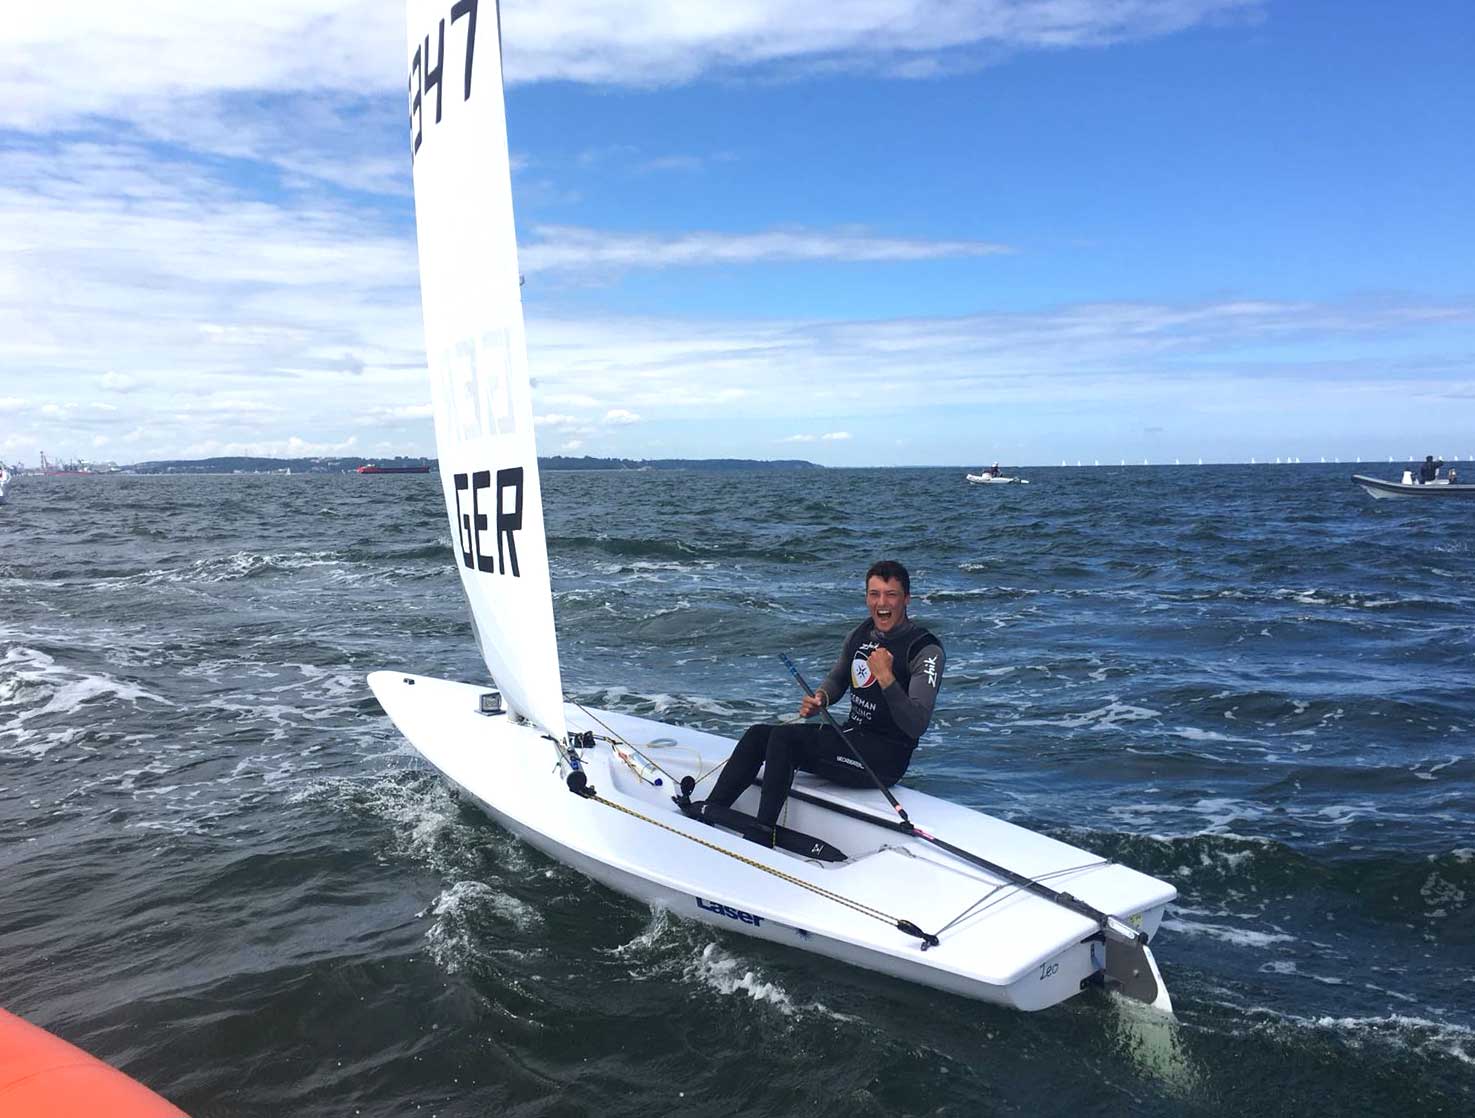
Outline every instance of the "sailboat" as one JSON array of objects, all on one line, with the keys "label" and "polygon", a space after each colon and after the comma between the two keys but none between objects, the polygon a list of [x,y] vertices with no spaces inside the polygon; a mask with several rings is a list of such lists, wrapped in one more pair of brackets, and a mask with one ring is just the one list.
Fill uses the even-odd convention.
[{"label": "sailboat", "polygon": [[[562,695],[517,264],[501,70],[499,20],[472,0],[410,0],[408,38],[410,129],[424,324],[440,473],[452,550],[482,656],[496,688],[394,671],[374,671],[367,680],[386,713],[415,750],[496,822],[549,856],[626,896],[685,918],[969,997],[1030,1010],[1044,1009],[1098,985],[1170,1012],[1171,1004],[1148,945],[1176,892],[1172,885],[1049,837],[899,785],[895,811],[879,791],[836,787],[801,773],[781,823],[782,842],[761,846],[683,811],[728,755],[734,743],[712,734],[570,703]],[[733,805],[734,819],[754,812],[756,787]]]}]

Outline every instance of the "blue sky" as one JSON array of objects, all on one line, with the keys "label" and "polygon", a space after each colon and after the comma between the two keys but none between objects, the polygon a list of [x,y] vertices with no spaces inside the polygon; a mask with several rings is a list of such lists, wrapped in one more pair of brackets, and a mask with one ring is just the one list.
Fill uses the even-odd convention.
[{"label": "blue sky", "polygon": [[[541,452],[639,457],[802,457],[832,465],[1028,463],[1460,455],[1475,453],[1475,220],[1472,216],[1475,12],[1468,4],[1287,3],[1276,0],[866,0],[848,6],[797,0],[565,0],[561,3],[504,2],[510,138]],[[261,0],[244,16],[171,0],[129,6],[77,4],[11,21],[0,93],[0,460],[35,462],[37,454],[121,461],[228,454],[431,454],[403,104],[403,12],[370,0]]]}]

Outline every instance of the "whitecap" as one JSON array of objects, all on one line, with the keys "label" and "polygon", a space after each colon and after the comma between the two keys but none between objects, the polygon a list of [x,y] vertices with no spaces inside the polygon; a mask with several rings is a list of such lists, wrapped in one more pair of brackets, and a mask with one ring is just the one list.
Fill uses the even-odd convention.
[{"label": "whitecap", "polygon": [[[16,710],[11,721],[0,725],[0,736],[13,735],[21,739],[26,722],[42,716],[75,714],[88,704],[100,699],[114,699],[133,704],[148,702],[174,708],[174,703],[136,684],[117,679],[106,673],[85,673],[56,663],[53,657],[43,652],[25,647],[14,647],[7,650],[0,667],[0,708],[30,707]],[[30,736],[20,752],[40,757],[56,745],[69,743],[76,731],[64,728],[60,733],[48,734],[39,739]],[[45,697],[44,705],[35,706],[41,696]]]},{"label": "whitecap", "polygon": [[724,995],[745,995],[753,1001],[773,1007],[788,1018],[800,1013],[813,1013],[839,1021],[854,1021],[852,1017],[835,1011],[818,1002],[798,1004],[780,985],[765,978],[743,959],[725,952],[714,942],[709,942],[685,967],[684,978],[702,984]]},{"label": "whitecap", "polygon": [[1205,730],[1189,726],[1185,726],[1168,731],[1169,735],[1193,742],[1220,742],[1250,744],[1266,748],[1266,743],[1252,738],[1233,736],[1210,730]]},{"label": "whitecap", "polygon": [[1320,1028],[1346,1033],[1358,1039],[1394,1040],[1419,1048],[1432,1048],[1469,1065],[1475,1065],[1475,1029],[1459,1025],[1403,1014],[1391,1014],[1384,1016],[1356,1017],[1321,1016],[1314,1019],[1290,1018],[1298,1023],[1308,1023]]},{"label": "whitecap", "polygon": [[1186,935],[1205,936],[1238,946],[1254,948],[1266,948],[1279,943],[1297,942],[1297,937],[1281,932],[1266,932],[1220,924],[1198,923],[1178,919],[1176,913],[1164,918],[1161,926]]},{"label": "whitecap", "polygon": [[660,905],[653,905],[650,911],[650,919],[641,932],[628,942],[606,950],[603,952],[616,957],[635,956],[643,955],[652,950],[666,934],[671,925],[671,918],[667,909]]},{"label": "whitecap", "polygon": [[787,1016],[795,1013],[795,1007],[788,993],[778,984],[764,980],[742,960],[721,950],[716,943],[708,943],[696,959],[689,964],[686,971],[687,978],[704,984],[724,995],[743,993],[754,1001],[768,1003]]},{"label": "whitecap", "polygon": [[1158,718],[1162,712],[1148,708],[1135,706],[1114,699],[1106,705],[1080,714],[1069,715],[1056,719],[1024,719],[1017,721],[1016,725],[1058,726],[1070,729],[1086,728],[1106,730],[1114,730],[1125,724]]}]

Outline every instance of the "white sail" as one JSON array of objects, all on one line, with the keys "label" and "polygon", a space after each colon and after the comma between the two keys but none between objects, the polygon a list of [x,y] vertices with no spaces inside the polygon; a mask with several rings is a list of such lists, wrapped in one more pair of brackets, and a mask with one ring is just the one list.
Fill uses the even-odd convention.
[{"label": "white sail", "polygon": [[510,710],[562,740],[565,724],[535,440],[513,215],[497,6],[475,0],[410,0],[408,7],[408,95],[423,314],[440,471],[455,557],[483,657]]}]

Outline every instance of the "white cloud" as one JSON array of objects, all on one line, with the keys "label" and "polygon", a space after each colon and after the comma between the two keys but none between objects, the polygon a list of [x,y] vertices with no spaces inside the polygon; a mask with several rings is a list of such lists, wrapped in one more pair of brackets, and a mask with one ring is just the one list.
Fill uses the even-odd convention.
[{"label": "white cloud", "polygon": [[[188,0],[80,1],[7,10],[5,67],[0,68],[0,127],[38,136],[102,125],[109,135],[170,149],[256,162],[280,175],[288,190],[315,183],[406,199],[410,191],[403,103],[408,53],[402,6],[382,0],[261,0],[248,6],[191,4]],[[717,5],[678,0],[529,0],[506,6],[504,44],[508,82],[565,81],[653,88],[715,75],[770,79],[841,70],[910,80],[979,67],[1016,51],[1089,47],[1162,35],[1233,16],[1256,18],[1266,0],[870,0],[837,8],[831,0],[743,0]],[[727,155],[635,154],[628,171],[688,173]],[[539,188],[568,199],[565,187],[524,183],[524,193]]]},{"label": "white cloud", "polygon": [[583,272],[627,269],[794,262],[895,262],[995,255],[1013,251],[1006,246],[982,241],[914,239],[873,235],[861,229],[817,230],[796,229],[736,234],[698,231],[676,234],[628,234],[564,226],[537,226],[532,232],[536,238],[520,249],[519,258],[526,272],[567,270]]},{"label": "white cloud", "polygon": [[[372,211],[285,199],[279,204],[247,199],[219,173],[174,161],[126,139],[116,144],[72,143],[7,152],[7,174],[0,186],[0,373],[11,386],[34,389],[30,445],[56,447],[84,437],[77,428],[107,423],[115,434],[143,425],[152,435],[136,443],[137,458],[181,456],[183,446],[210,441],[281,446],[280,426],[290,419],[311,430],[340,431],[367,413],[380,422],[423,420],[428,414],[414,240]],[[46,276],[48,298],[35,298],[35,276]],[[88,387],[105,389],[113,404],[92,399]],[[109,419],[104,408],[124,409]]]},{"label": "white cloud", "polygon": [[[127,143],[62,145],[46,160],[20,155],[0,186],[0,368],[10,393],[0,399],[0,413],[21,417],[6,436],[30,457],[39,446],[65,454],[101,433],[129,446],[132,459],[182,457],[207,447],[287,448],[287,430],[313,431],[313,446],[336,447],[355,429],[379,426],[405,439],[399,453],[432,451],[413,240],[368,212],[310,204],[301,209],[246,199],[208,171],[166,163]],[[741,420],[775,439],[773,401],[792,398],[797,386],[842,386],[813,417],[818,446],[871,445],[859,418],[900,407],[900,413],[1060,402],[1178,401],[1197,410],[1237,407],[1241,395],[1309,399],[1319,386],[1365,384],[1400,394],[1469,380],[1460,340],[1475,322],[1475,303],[1406,300],[1324,303],[1239,299],[1200,303],[1085,303],[1027,312],[865,321],[729,320],[530,313],[530,353],[540,425],[562,430],[579,449],[599,429],[601,453],[621,452],[610,440],[635,421],[671,421],[704,429]],[[656,257],[673,260],[762,258],[776,249],[768,236],[693,234],[654,239]],[[53,296],[35,301],[17,269],[22,258],[32,274],[45,274]],[[1331,360],[1326,354],[1389,339],[1399,344],[1355,359]],[[835,239],[857,253],[867,238],[845,232]],[[89,397],[88,385],[113,388],[107,406]],[[640,239],[612,237],[611,259]],[[834,234],[787,234],[830,246]]]},{"label": "white cloud", "polygon": [[101,385],[105,390],[120,392],[129,392],[138,386],[136,378],[110,370],[101,377]]},{"label": "white cloud", "polygon": [[177,457],[189,459],[226,456],[261,457],[336,457],[350,454],[357,445],[356,436],[335,442],[306,439],[296,435],[283,439],[278,438],[255,441],[202,440],[184,447],[181,453],[161,456],[168,458]]},{"label": "white cloud", "polygon": [[[600,399],[587,393],[553,388],[540,384],[535,380],[535,394],[540,402],[590,409],[596,409],[603,405]],[[566,417],[569,421],[573,421],[574,417]]]},{"label": "white cloud", "polygon": [[[1047,407],[1116,404],[1161,408],[1179,402],[1199,412],[1256,395],[1306,400],[1331,389],[1345,397],[1358,382],[1406,398],[1409,383],[1428,386],[1428,370],[1447,346],[1453,362],[1462,350],[1458,339],[1475,326],[1475,303],[1302,303],[1226,301],[1200,304],[1093,303],[1026,312],[852,322],[814,320],[710,321],[627,317],[534,319],[530,364],[539,371],[539,401],[569,398],[682,422],[750,420],[772,428],[775,400],[791,399],[796,385],[844,385],[844,392],[825,396],[818,420],[901,411],[905,422],[930,409],[976,410],[1019,404]],[[1366,349],[1396,339],[1404,355],[1392,358],[1379,351],[1354,359],[1327,361],[1323,353],[1352,345]],[[853,425],[828,431],[830,446],[857,438]],[[820,441],[817,433],[792,436],[791,441]]]},{"label": "white cloud", "polygon": [[[580,167],[589,168],[598,167],[603,173],[608,171],[642,174],[667,171],[689,173],[704,171],[712,164],[734,163],[739,158],[735,152],[727,151],[699,154],[679,153],[651,154],[634,145],[624,144],[612,144],[587,148],[574,155],[571,160]],[[513,158],[513,173],[533,167],[533,162],[524,155]]]},{"label": "white cloud", "polygon": [[823,67],[870,71],[900,77],[926,78],[950,68],[984,63],[1007,51],[1092,46],[1171,33],[1229,13],[1256,13],[1262,5],[1256,0],[1129,0],[1115,3],[1086,0],[873,0],[836,7],[831,0],[734,0],[721,4],[693,4],[686,0],[547,0],[508,7],[504,14],[508,80],[564,80],[654,85],[690,80],[702,73],[753,67]]},{"label": "white cloud", "polygon": [[[41,132],[91,115],[111,123],[92,141],[11,135],[0,182],[0,359],[7,446],[74,448],[105,437],[137,458],[232,452],[330,453],[364,439],[405,438],[405,453],[430,452],[421,321],[399,109],[365,117],[367,102],[391,104],[403,88],[401,9],[372,0],[267,0],[247,16],[186,3],[27,6],[9,16],[0,123]],[[1296,407],[1322,389],[1376,403],[1468,380],[1470,302],[1297,303],[1244,299],[1193,304],[1092,302],[1016,313],[858,321],[562,315],[531,302],[530,336],[540,425],[604,452],[637,422],[682,425],[726,438],[729,454],[753,431],[767,446],[800,415],[818,434],[793,436],[830,452],[877,445],[867,418],[885,414],[910,425],[930,409],[958,414],[1019,403],[1042,409],[1136,400],[1151,408],[1234,409],[1250,397]],[[653,0],[526,2],[508,9],[508,63],[514,77],[663,83],[715,70],[829,65],[922,75],[1005,50],[1078,46],[1164,33],[1257,5],[1228,0],[1122,0],[1118,2],[873,0],[839,9],[809,0],[735,0],[719,7]],[[527,269],[566,273],[797,262],[915,261],[982,257],[1009,250],[992,242],[891,236],[860,227],[630,233],[545,224],[522,252]],[[259,160],[250,181],[271,180],[260,195],[231,166],[189,159],[177,147]],[[302,190],[304,176],[388,194],[371,209],[327,190]],[[635,153],[630,168],[695,169],[687,156]],[[808,411],[775,418],[775,404],[812,387]],[[1382,350],[1342,361],[1326,355],[1391,340]],[[112,413],[89,397],[107,388]]]},{"label": "white cloud", "polygon": [[[408,424],[420,424],[433,418],[433,408],[427,400],[423,403],[386,406],[371,406],[360,412],[354,422],[360,427],[375,427]],[[390,452],[393,448],[380,448]]]},{"label": "white cloud", "polygon": [[[266,156],[274,138],[263,128],[243,130],[230,99],[261,92],[288,98],[298,115],[331,115],[330,93],[356,98],[404,91],[407,53],[402,6],[377,0],[257,0],[248,7],[196,4],[186,0],[138,0],[125,6],[106,0],[11,7],[6,24],[7,64],[0,76],[0,124],[29,131],[68,126],[90,116],[129,121],[147,134],[179,135],[183,129],[201,150],[246,149]],[[990,61],[1010,51],[1091,47],[1171,33],[1231,15],[1256,16],[1264,0],[871,0],[838,8],[829,0],[730,0],[720,5],[677,0],[528,0],[505,6],[503,43],[509,81],[567,80],[605,84],[664,85],[709,73],[761,68],[838,68],[917,78]],[[276,144],[299,147],[278,129]]]}]

